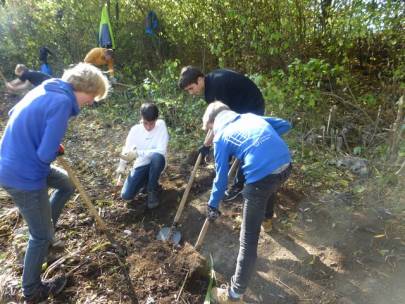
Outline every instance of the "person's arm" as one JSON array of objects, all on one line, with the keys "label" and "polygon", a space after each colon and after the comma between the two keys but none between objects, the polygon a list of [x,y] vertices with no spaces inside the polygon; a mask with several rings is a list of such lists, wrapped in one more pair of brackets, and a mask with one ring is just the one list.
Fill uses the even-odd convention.
[{"label": "person's arm", "polygon": [[66,131],[71,111],[71,106],[70,102],[64,102],[62,101],[57,103],[51,108],[50,108],[46,114],[46,124],[44,132],[42,136],[40,144],[37,150],[37,155],[39,159],[43,162],[48,164],[55,160],[57,155],[58,148],[61,142]]},{"label": "person's arm", "polygon": [[290,123],[287,121],[283,119],[275,117],[263,117],[273,128],[280,136],[284,134],[289,131],[292,127]]},{"label": "person's arm", "polygon": [[229,160],[229,154],[225,146],[218,141],[215,145],[215,162],[216,174],[215,178],[213,182],[210,199],[209,198],[208,206],[218,209],[219,203],[223,197],[227,187],[228,182]]},{"label": "person's arm", "polygon": [[[136,133],[134,127],[132,127],[126,138],[125,144],[122,149],[121,155],[125,155],[132,150],[136,149],[135,144]],[[128,163],[128,161],[123,159],[124,158],[120,158],[119,164],[116,172],[120,174],[124,172],[126,167]]]},{"label": "person's arm", "polygon": [[50,49],[46,48],[46,52],[51,55],[54,56],[54,54],[51,50],[50,52]]},{"label": "person's arm", "polygon": [[113,59],[109,60],[107,62],[108,67],[108,71],[111,77],[114,77],[114,70],[113,63]]},{"label": "person's arm", "polygon": [[12,91],[16,91],[23,90],[29,87],[30,86],[30,82],[28,80],[24,81],[19,80],[18,78],[11,81],[12,82],[7,82],[6,85],[7,89],[11,90]]}]

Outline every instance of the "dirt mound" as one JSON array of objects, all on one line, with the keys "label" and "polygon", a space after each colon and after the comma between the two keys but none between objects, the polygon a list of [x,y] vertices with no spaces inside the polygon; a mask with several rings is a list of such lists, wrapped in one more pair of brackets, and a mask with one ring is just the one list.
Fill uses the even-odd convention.
[{"label": "dirt mound", "polygon": [[[201,291],[206,285],[206,281],[205,277],[208,273],[205,260],[199,253],[194,250],[192,246],[187,243],[182,247],[175,247],[168,243],[147,238],[144,238],[140,241],[136,242],[136,248],[127,260],[130,266],[129,273],[132,281],[136,286],[136,293],[139,300],[144,301],[148,299],[153,300],[157,303],[173,303],[180,295],[182,299],[190,303],[201,303],[203,298]],[[181,286],[186,281],[185,289],[181,291]]]}]

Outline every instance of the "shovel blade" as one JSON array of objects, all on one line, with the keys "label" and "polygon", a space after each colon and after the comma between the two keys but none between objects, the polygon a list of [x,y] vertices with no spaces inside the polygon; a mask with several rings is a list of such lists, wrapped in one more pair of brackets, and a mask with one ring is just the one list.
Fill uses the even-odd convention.
[{"label": "shovel blade", "polygon": [[[180,231],[174,229],[169,227],[165,227],[161,229],[157,235],[157,240],[168,241],[169,241],[175,244],[175,245],[179,244],[179,243],[181,239],[181,235]],[[171,233],[170,231],[171,229]],[[170,236],[170,240],[169,238]]]}]

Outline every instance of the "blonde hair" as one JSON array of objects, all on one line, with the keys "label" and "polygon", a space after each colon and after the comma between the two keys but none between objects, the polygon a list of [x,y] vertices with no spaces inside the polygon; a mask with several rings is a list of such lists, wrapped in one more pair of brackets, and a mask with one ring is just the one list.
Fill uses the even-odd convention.
[{"label": "blonde hair", "polygon": [[84,63],[80,63],[65,71],[61,79],[71,84],[72,84],[74,90],[76,91],[94,95],[95,97],[95,101],[98,101],[106,97],[110,88],[110,85],[106,76],[104,76],[100,69],[90,64]]},{"label": "blonde hair", "polygon": [[215,101],[211,103],[210,103],[206,109],[206,110],[203,116],[203,125],[202,129],[204,130],[208,130],[208,124],[213,124],[217,115],[221,112],[226,110],[230,110],[230,108],[225,104],[220,101]]},{"label": "blonde hair", "polygon": [[17,75],[21,74],[29,69],[23,64],[17,64],[15,70],[15,74]]}]

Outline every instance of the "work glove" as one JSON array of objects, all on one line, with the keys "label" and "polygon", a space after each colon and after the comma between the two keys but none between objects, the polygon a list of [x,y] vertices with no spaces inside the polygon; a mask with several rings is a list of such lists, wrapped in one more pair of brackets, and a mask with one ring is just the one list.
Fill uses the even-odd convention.
[{"label": "work glove", "polygon": [[199,153],[204,157],[205,157],[209,154],[210,150],[210,146],[208,146],[202,145],[198,150]]},{"label": "work glove", "polygon": [[209,221],[214,222],[221,214],[221,212],[216,208],[212,207],[208,205],[207,208],[207,219],[208,217]]},{"label": "work glove", "polygon": [[119,164],[116,170],[116,172],[117,176],[118,176],[124,173],[126,168],[126,163],[127,165],[126,161],[122,160],[120,160]]},{"label": "work glove", "polygon": [[63,145],[61,144],[60,143],[57,151],[57,156],[59,156],[63,155],[65,150]]},{"label": "work glove", "polygon": [[132,150],[131,150],[125,153],[122,153],[120,156],[120,158],[128,162],[130,162],[136,159],[138,155],[135,149],[134,149]]}]

